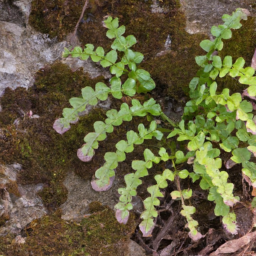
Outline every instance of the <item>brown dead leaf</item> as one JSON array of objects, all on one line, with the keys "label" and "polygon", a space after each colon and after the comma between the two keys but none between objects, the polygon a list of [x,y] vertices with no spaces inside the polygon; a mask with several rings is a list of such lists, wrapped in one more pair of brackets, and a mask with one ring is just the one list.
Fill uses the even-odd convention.
[{"label": "brown dead leaf", "polygon": [[256,239],[256,232],[251,232],[253,233],[249,233],[242,237],[238,239],[231,240],[227,242],[221,246],[214,252],[209,255],[211,256],[218,256],[222,254],[234,253],[238,251],[255,239]]},{"label": "brown dead leaf", "polygon": [[251,194],[251,195],[255,197],[256,195],[256,188],[254,186]]},{"label": "brown dead leaf", "polygon": [[251,66],[253,68],[256,70],[256,48],[252,59]]}]

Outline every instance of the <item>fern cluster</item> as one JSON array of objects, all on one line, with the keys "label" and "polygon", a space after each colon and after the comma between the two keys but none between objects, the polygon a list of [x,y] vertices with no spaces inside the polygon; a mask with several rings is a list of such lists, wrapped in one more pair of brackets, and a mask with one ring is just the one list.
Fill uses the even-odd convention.
[{"label": "fern cluster", "polygon": [[[232,29],[239,29],[241,25],[240,20],[248,18],[242,9],[238,9],[231,15],[223,15],[224,24],[212,27],[211,32],[215,39],[211,41],[206,39],[200,43],[201,48],[207,53],[203,56],[196,56],[196,62],[200,67],[196,77],[192,79],[189,85],[190,91],[190,99],[186,104],[181,122],[176,124],[164,115],[159,104],[152,98],[142,103],[136,99],[132,99],[130,106],[123,102],[119,110],[112,109],[106,112],[107,117],[104,122],[98,121],[94,123],[94,132],[88,133],[84,139],[85,144],[78,150],[77,155],[82,161],[87,162],[92,159],[100,142],[106,139],[108,133],[112,133],[115,126],[121,125],[124,121],[128,122],[132,120],[133,116],[159,116],[168,121],[175,128],[166,138],[178,141],[187,141],[187,151],[176,150],[170,153],[169,149],[162,147],[156,155],[147,148],[144,152],[144,160],[132,160],[132,169],[136,172],[124,176],[126,187],[117,189],[120,196],[119,201],[115,207],[117,220],[121,223],[126,223],[129,217],[129,211],[133,209],[132,197],[136,195],[137,187],[142,184],[142,178],[148,175],[148,169],[162,161],[172,163],[172,168],[164,170],[162,174],[155,176],[156,185],[148,187],[149,197],[144,200],[145,209],[142,213],[140,228],[144,236],[150,236],[155,225],[155,218],[159,215],[156,207],[160,205],[159,197],[163,197],[163,190],[168,186],[168,182],[175,182],[177,189],[171,193],[172,199],[181,200],[182,207],[181,214],[187,219],[190,237],[195,240],[201,239],[202,235],[197,229],[198,223],[192,216],[196,211],[195,207],[185,204],[192,195],[192,189],[180,189],[180,179],[192,178],[192,183],[200,179],[200,187],[204,190],[209,190],[208,200],[215,203],[215,216],[223,216],[222,221],[227,230],[233,234],[237,232],[236,216],[232,207],[241,199],[233,194],[234,185],[228,181],[228,172],[222,170],[223,161],[220,157],[222,151],[229,152],[230,158],[225,165],[227,169],[236,164],[242,164],[242,171],[251,186],[256,187],[256,164],[250,160],[256,153],[256,126],[253,114],[253,106],[251,102],[256,95],[256,83],[255,70],[250,67],[244,68],[245,62],[243,58],[238,58],[234,63],[231,56],[226,56],[223,60],[216,54],[223,49],[223,41],[232,37]],[[63,109],[63,117],[56,120],[54,124],[54,129],[61,134],[69,130],[71,124],[76,123],[89,105],[94,106],[100,101],[105,101],[110,95],[119,100],[125,95],[132,97],[138,93],[147,93],[155,88],[155,84],[148,72],[136,66],[143,61],[143,55],[130,49],[136,42],[135,37],[131,35],[124,37],[125,29],[124,25],[119,27],[118,18],[108,17],[104,22],[104,26],[108,29],[106,34],[109,39],[114,39],[109,52],[105,53],[104,48],[98,47],[95,51],[93,45],[87,44],[85,48],[76,47],[72,50],[65,49],[63,57],[71,56],[86,60],[90,57],[92,61],[97,62],[104,68],[108,67],[112,76],[108,85],[100,82],[96,84],[95,90],[90,87],[82,88],[82,97],[70,98],[70,104],[72,108]],[[161,142],[165,135],[159,130],[156,121],[152,121],[147,129],[142,123],[138,127],[138,132],[128,131],[126,140],[122,140],[117,143],[115,152],[107,152],[104,157],[105,161],[104,165],[96,171],[95,176],[91,183],[93,188],[97,191],[104,191],[110,188],[115,176],[115,170],[120,162],[124,161],[127,154],[134,150],[134,146],[154,137]],[[216,80],[217,76],[221,78],[228,75],[236,79],[242,84],[250,85],[243,95],[236,93],[230,95],[229,88],[218,93]],[[193,168],[181,169],[175,167],[183,163],[191,164]]]}]

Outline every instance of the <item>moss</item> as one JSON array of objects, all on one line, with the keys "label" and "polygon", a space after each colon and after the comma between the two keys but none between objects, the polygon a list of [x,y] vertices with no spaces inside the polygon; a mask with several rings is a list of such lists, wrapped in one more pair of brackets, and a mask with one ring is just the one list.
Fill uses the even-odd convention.
[{"label": "moss", "polygon": [[0,218],[0,227],[4,225],[7,220],[9,220],[9,218],[4,218],[6,217],[2,216]]},{"label": "moss", "polygon": [[[96,170],[104,164],[104,153],[113,151],[117,142],[122,139],[126,139],[126,133],[130,130],[137,130],[138,125],[142,122],[147,127],[149,123],[146,118],[134,117],[131,122],[125,122],[120,126],[115,128],[114,133],[109,134],[106,140],[101,143],[92,161],[87,163],[81,162],[77,157],[76,153],[78,148],[82,146],[84,137],[87,133],[95,131],[93,125],[96,121],[104,121],[106,117],[105,110],[97,108],[93,109],[88,115],[81,117],[79,122],[75,125],[66,133],[62,135],[58,134],[52,127],[54,120],[61,115],[63,107],[69,107],[68,101],[71,96],[80,96],[82,88],[87,85],[93,87],[99,81],[104,81],[103,78],[90,79],[80,70],[73,72],[65,65],[60,63],[55,63],[42,69],[36,74],[35,85],[27,91],[21,88],[14,91],[7,89],[2,99],[3,105],[3,112],[0,113],[0,117],[11,111],[7,107],[15,104],[27,112],[32,110],[33,114],[38,114],[41,118],[29,118],[27,114],[19,117],[20,123],[17,131],[14,126],[6,126],[10,128],[4,128],[3,132],[0,156],[4,164],[11,164],[15,162],[21,163],[23,167],[22,171],[18,175],[18,183],[25,184],[33,184],[44,183],[44,189],[39,193],[45,205],[51,212],[64,203],[67,197],[67,191],[62,183],[66,175],[67,171],[71,170],[84,179],[91,179]],[[133,171],[131,167],[131,161],[135,159],[143,159],[143,152],[146,147],[151,148],[154,152],[155,146],[159,147],[158,142],[153,140],[135,148],[134,152],[127,155],[126,161],[117,167],[117,177],[122,180],[124,175]],[[112,108],[119,109],[122,101],[112,99]],[[24,96],[26,104],[19,103],[19,94]],[[143,95],[140,99],[142,101],[146,99]],[[128,101],[124,97],[123,101]]]},{"label": "moss", "polygon": [[96,201],[89,204],[89,212],[92,213],[99,212],[105,209],[105,207],[100,203]]},{"label": "moss", "polygon": [[[80,70],[74,72],[64,64],[58,63],[43,68],[36,74],[35,85],[27,91],[23,88],[19,88],[15,90],[6,89],[4,96],[0,99],[3,110],[0,114],[0,120],[4,120],[3,127],[0,138],[1,143],[0,158],[1,164],[10,164],[17,162],[22,163],[23,169],[19,174],[18,182],[22,184],[32,184],[43,183],[46,185],[44,190],[40,193],[47,207],[53,209],[63,203],[66,199],[67,192],[62,183],[66,173],[71,168],[84,170],[83,164],[76,156],[76,151],[81,145],[85,134],[93,130],[93,123],[97,120],[105,117],[103,110],[95,109],[87,116],[82,118],[78,125],[72,127],[68,134],[60,135],[55,132],[52,127],[54,120],[61,115],[63,108],[69,106],[68,101],[71,96],[79,96],[81,93],[81,89],[87,85],[93,87],[99,81],[103,81],[102,77],[95,79],[91,79]],[[31,109],[34,114],[40,115],[40,118],[29,118],[28,113]],[[87,171],[83,178],[88,178],[92,176],[92,171]],[[18,129],[13,125],[11,125],[16,118],[20,119],[17,123]],[[11,117],[5,120],[6,115]]]},{"label": "moss", "polygon": [[[126,35],[132,34],[137,38],[137,43],[134,47],[135,50],[143,53],[145,57],[142,67],[147,69],[151,73],[154,80],[155,80],[160,91],[164,90],[165,94],[174,98],[177,100],[182,98],[189,82],[191,78],[195,75],[198,68],[194,61],[194,57],[203,53],[199,46],[200,41],[205,37],[198,35],[190,35],[185,32],[186,19],[180,9],[180,4],[178,0],[159,1],[158,4],[162,9],[162,13],[152,13],[152,1],[124,0],[125,1],[115,0],[110,1],[90,1],[89,5],[84,14],[83,21],[79,26],[78,31],[78,36],[82,44],[91,43],[96,46],[101,46],[108,51],[112,42],[105,35],[107,30],[102,27],[103,16],[110,15],[114,17],[118,17],[121,24],[126,26]],[[44,23],[49,26],[53,26],[56,21],[56,12],[61,13],[65,13],[64,9],[71,8],[73,1],[65,2],[66,6],[64,8],[64,2],[60,3],[56,1],[41,1],[43,2],[33,1],[34,10],[30,17],[32,25],[34,17],[38,17],[39,13],[46,9],[49,11],[42,16],[43,22],[40,22],[40,26],[44,26]],[[167,52],[161,57],[156,57],[156,55],[165,50],[164,44],[169,35],[172,41],[171,47],[171,51]],[[65,26],[60,27],[55,25],[56,32],[59,38],[63,38]],[[74,22],[72,25],[69,21],[70,26],[76,27]],[[65,15],[64,20],[72,14]],[[50,33],[51,29],[49,27],[46,33]],[[49,22],[50,18],[54,22]]]},{"label": "moss", "polygon": [[233,57],[233,61],[240,57],[244,58],[246,62],[246,66],[250,66],[251,64],[251,60],[255,50],[256,46],[256,34],[255,27],[256,21],[255,17],[248,17],[248,19],[246,20],[241,20],[242,26],[240,29],[236,30],[232,30],[232,38],[224,41],[224,46],[220,54],[223,57],[229,55]]},{"label": "moss", "polygon": [[[249,17],[245,22],[244,20],[241,22],[243,26],[237,30],[232,30],[232,38],[224,41],[224,46],[222,51],[220,51],[220,55],[222,59],[226,56],[233,56],[233,64],[237,58],[242,57],[245,59],[245,67],[250,66],[251,62],[256,46],[256,34],[255,27],[256,21],[255,17]],[[239,84],[238,79],[235,79],[229,76],[225,77],[220,79],[217,79],[218,87],[221,91],[224,88],[229,88],[233,92],[241,91],[249,86]]]},{"label": "moss", "polygon": [[199,46],[200,41],[204,39],[204,36],[197,35],[189,35],[185,33],[183,35],[183,43],[177,48],[165,53],[164,55],[150,60],[144,63],[143,63],[142,67],[151,72],[152,78],[157,82],[157,86],[153,93],[157,98],[160,95],[168,96],[180,102],[184,96],[188,94],[188,85],[190,81],[196,74],[198,67],[194,60],[195,60],[195,56],[204,54],[203,53]]},{"label": "moss", "polygon": [[[85,243],[87,244],[86,251],[88,251],[91,256],[106,255],[122,255],[125,250],[125,246],[127,241],[133,232],[136,225],[134,221],[134,216],[130,216],[128,223],[126,225],[120,224],[116,221],[115,217],[112,210],[105,206],[105,209],[98,212],[96,212],[89,217],[82,220],[81,224],[85,234]],[[95,210],[95,203],[94,208]],[[99,206],[100,209],[100,203]]]},{"label": "moss", "polygon": [[[16,157],[20,155],[20,147],[19,149],[20,139],[18,133],[14,125],[8,125],[1,128],[0,133],[0,164],[4,164],[9,163],[11,164],[18,161]],[[4,115],[5,113],[1,111],[0,116],[3,114]]]},{"label": "moss", "polygon": [[34,28],[43,33],[48,33],[51,38],[55,37],[57,36],[59,40],[63,40],[67,34],[73,31],[77,22],[79,18],[84,4],[83,0],[74,1],[56,0],[39,0],[41,1],[33,0],[31,6],[31,11],[29,19],[29,22]]},{"label": "moss", "polygon": [[120,224],[116,221],[113,210],[112,210],[107,207],[103,207],[98,204],[98,211],[83,219],[80,224],[65,221],[60,218],[58,214],[48,215],[36,220],[32,221],[22,232],[23,237],[26,237],[26,243],[19,246],[12,242],[14,237],[10,235],[2,238],[0,242],[0,253],[6,256],[10,256],[15,255],[19,256],[32,255],[54,255],[58,256],[79,255],[86,255],[87,252],[92,256],[96,256],[101,255],[105,256],[110,255],[123,256],[125,243],[129,238],[135,227],[135,223],[133,217],[131,217],[127,225]]},{"label": "moss", "polygon": [[9,182],[6,186],[7,191],[11,194],[15,195],[15,196],[19,197],[21,196],[19,191],[17,183],[13,181],[9,180]]},{"label": "moss", "polygon": [[62,183],[62,179],[60,180],[52,180],[50,183],[50,184],[43,188],[44,189],[37,194],[41,197],[44,204],[47,208],[49,211],[53,211],[56,209],[67,200],[67,196],[68,192],[66,188]]},{"label": "moss", "polygon": [[5,90],[5,94],[0,100],[1,105],[2,107],[2,111],[0,117],[0,122],[1,126],[12,124],[17,118],[24,117],[24,116],[31,108],[31,103],[29,99],[27,91],[23,88],[18,88],[14,91],[13,92],[10,88],[6,88]]}]

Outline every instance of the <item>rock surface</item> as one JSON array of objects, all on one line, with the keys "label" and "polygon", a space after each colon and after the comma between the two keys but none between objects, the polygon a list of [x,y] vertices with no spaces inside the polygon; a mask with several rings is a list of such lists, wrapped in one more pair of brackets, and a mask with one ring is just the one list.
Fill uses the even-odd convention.
[{"label": "rock surface", "polygon": [[251,7],[256,2],[253,0],[213,0],[215,1],[209,0],[180,0],[182,10],[185,12],[187,21],[186,24],[186,31],[191,34],[200,33],[204,33],[209,34],[210,30],[213,25],[217,25],[223,23],[221,18],[223,14],[231,13],[238,8],[244,8],[250,11],[252,15],[256,15],[256,10]]},{"label": "rock surface", "polygon": [[[2,53],[0,57],[0,97],[4,92],[5,88],[9,87],[14,89],[18,87],[23,87],[27,88],[33,85],[34,75],[36,71],[48,64],[61,59],[63,49],[69,45],[67,41],[57,42],[56,38],[50,39],[47,34],[43,34],[35,31],[28,23],[28,18],[30,10],[31,0],[25,0],[17,1],[12,5],[11,5],[2,0],[0,2],[0,47]],[[108,78],[108,73],[90,61],[77,61],[76,59],[68,58],[63,63],[69,64],[71,68],[75,70],[80,67],[83,67],[85,72],[88,72],[92,78],[102,75]]]},{"label": "rock surface", "polygon": [[[33,85],[35,71],[54,61],[60,60],[64,47],[68,47],[68,41],[59,42],[55,39],[50,39],[47,34],[38,33],[28,25],[28,19],[30,11],[30,5],[32,0],[25,0],[15,1],[10,5],[10,1],[0,0],[0,46],[2,54],[0,56],[0,97],[4,92],[5,88],[10,87],[14,89],[18,87],[23,87],[27,88]],[[21,167],[18,165],[0,167],[0,190],[2,198],[0,198],[0,218],[10,219],[4,225],[0,227],[0,235],[12,232],[18,234],[28,224],[33,220],[47,214],[47,211],[43,204],[41,198],[36,194],[43,188],[42,184],[29,185],[23,186],[16,183],[16,175]],[[186,31],[191,34],[200,33],[205,33],[209,34],[211,26],[221,23],[221,16],[225,13],[230,13],[239,7],[245,8],[250,11],[252,15],[256,15],[256,10],[251,7],[255,0],[218,0],[214,1],[210,0],[180,0],[182,8],[186,15],[187,22]],[[65,179],[64,184],[68,190],[68,198],[66,202],[61,205],[62,215],[62,219],[80,221],[88,212],[88,205],[94,201],[98,201],[105,205],[107,205],[113,209],[118,200],[117,190],[120,186],[120,180],[115,180],[112,188],[108,191],[100,193],[94,191],[91,187],[90,181],[85,181],[77,176],[71,171]],[[68,64],[74,70],[82,67],[84,71],[89,73],[92,78],[102,75],[106,78],[110,77],[108,72],[89,61],[83,61],[71,58],[67,58],[61,62]],[[132,241],[129,244],[129,249],[126,256],[144,256],[145,252],[139,245]],[[162,14],[166,12],[165,8],[159,6],[158,1],[153,1],[151,8],[153,13]],[[171,38],[169,34],[165,43],[165,51],[161,52],[156,56],[160,56],[171,50]],[[178,117],[183,108],[176,106],[175,111]],[[16,193],[8,187],[10,184],[17,189]],[[170,105],[167,110],[169,113],[172,106]],[[138,208],[139,214],[142,210]],[[139,207],[141,202],[138,202]]]},{"label": "rock surface", "polygon": [[141,246],[140,246],[135,242],[131,240],[129,244],[128,245],[128,250],[127,254],[123,255],[126,256],[144,256],[146,255],[145,252]]},{"label": "rock surface", "polygon": [[41,217],[47,213],[47,211],[43,204],[41,198],[37,196],[37,192],[38,192],[43,188],[43,184],[21,186],[16,183],[16,178],[17,174],[20,170],[21,166],[17,164],[7,166],[0,166],[0,196],[1,194],[0,203],[0,219],[4,219],[9,221],[6,221],[5,226],[0,227],[0,236],[9,233],[9,232],[18,234],[23,228],[33,220]]},{"label": "rock surface", "polygon": [[71,171],[67,176],[64,182],[65,187],[68,189],[68,198],[66,202],[60,207],[62,211],[62,219],[69,220],[77,220],[77,221],[81,220],[86,213],[88,213],[88,205],[94,201],[98,201],[105,205],[106,205],[113,209],[118,200],[118,194],[114,193],[116,192],[119,186],[118,182],[114,180],[114,185],[110,190],[103,192],[98,192],[94,191],[91,187],[90,181],[86,181],[82,179],[76,175]]},{"label": "rock surface", "polygon": [[62,52],[65,46],[65,42],[56,43],[54,39],[50,40],[46,34],[34,33],[33,31],[29,26],[26,28],[16,24],[2,21],[0,23],[0,46],[2,50],[2,53],[0,57],[0,95],[3,94],[6,87],[14,89],[18,87],[23,87],[27,88],[32,85],[34,74],[37,70],[43,67],[46,63],[50,63],[60,58]]}]

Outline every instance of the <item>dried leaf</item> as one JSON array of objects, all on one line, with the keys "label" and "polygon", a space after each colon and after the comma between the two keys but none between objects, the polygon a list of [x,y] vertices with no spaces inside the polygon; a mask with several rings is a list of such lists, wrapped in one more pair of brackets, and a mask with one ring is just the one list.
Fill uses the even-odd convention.
[{"label": "dried leaf", "polygon": [[256,70],[256,48],[252,59],[251,66],[253,68]]},{"label": "dried leaf", "polygon": [[211,256],[218,256],[223,254],[234,253],[238,251],[243,247],[250,243],[252,240],[256,238],[256,232],[254,232],[252,233],[246,234],[246,235],[238,239],[231,240],[227,242],[221,246],[214,252],[209,255]]}]

